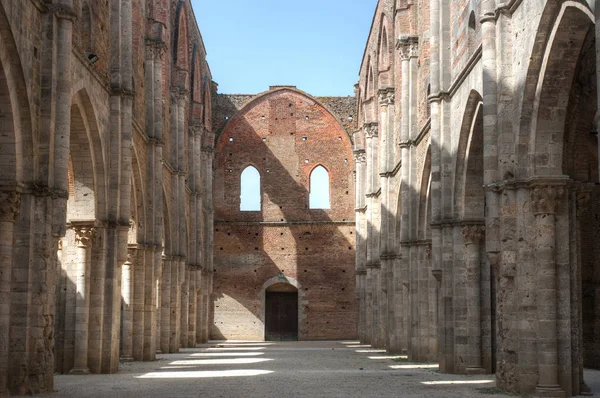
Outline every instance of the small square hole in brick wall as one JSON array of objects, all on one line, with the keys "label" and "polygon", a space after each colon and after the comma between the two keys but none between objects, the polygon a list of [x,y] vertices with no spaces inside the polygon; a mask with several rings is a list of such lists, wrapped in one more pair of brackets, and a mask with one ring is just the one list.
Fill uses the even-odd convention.
[{"label": "small square hole in brick wall", "polygon": [[233,154],[234,153],[229,153],[229,156],[232,156]]},{"label": "small square hole in brick wall", "polygon": [[302,136],[302,141],[305,141],[303,142],[307,141],[307,137],[305,135],[303,138]]},{"label": "small square hole in brick wall", "polygon": [[255,236],[259,236],[259,233],[256,233]]},{"label": "small square hole in brick wall", "polygon": [[353,116],[349,115],[351,116],[348,116],[347,120],[350,121],[354,120],[353,119]]},{"label": "small square hole in brick wall", "polygon": [[349,191],[346,191],[346,195],[349,195]]},{"label": "small square hole in brick wall", "polygon": [[292,103],[291,104],[290,102],[289,107],[292,107]]},{"label": "small square hole in brick wall", "polygon": [[280,237],[281,236],[285,235],[282,233],[284,232],[280,233]]},{"label": "small square hole in brick wall", "polygon": [[225,116],[225,120],[229,120],[229,116]]},{"label": "small square hole in brick wall", "polygon": [[282,251],[286,249],[282,248],[281,248]]},{"label": "small square hole in brick wall", "polygon": [[219,231],[218,227],[217,229],[215,229],[216,232],[220,232]]},{"label": "small square hole in brick wall", "polygon": [[284,220],[285,219],[281,219],[282,223]]},{"label": "small square hole in brick wall", "polygon": [[344,159],[344,164],[348,164],[348,159]]},{"label": "small square hole in brick wall", "polygon": [[307,270],[304,270],[305,273],[307,273]]},{"label": "small square hole in brick wall", "polygon": [[264,142],[267,142],[267,138],[262,138],[263,143]]},{"label": "small square hole in brick wall", "polygon": [[347,272],[345,271],[347,270],[342,270],[343,273]]},{"label": "small square hole in brick wall", "polygon": [[233,142],[234,140],[234,138],[230,137],[229,140],[229,142]]},{"label": "small square hole in brick wall", "polygon": [[309,163],[309,159],[305,159],[305,163]]},{"label": "small square hole in brick wall", "polygon": [[270,169],[266,169],[266,172],[269,173],[270,173]]},{"label": "small square hole in brick wall", "polygon": [[342,139],[342,137],[338,137],[338,141],[341,141]]},{"label": "small square hole in brick wall", "polygon": [[309,120],[309,116],[306,116],[305,119],[308,120]]},{"label": "small square hole in brick wall", "polygon": [[255,251],[258,251],[260,249],[257,247],[255,247]]},{"label": "small square hole in brick wall", "polygon": [[265,115],[261,116],[261,120],[265,120],[265,116],[263,116]]},{"label": "small square hole in brick wall", "polygon": [[304,249],[307,251],[310,249],[307,247]]},{"label": "small square hole in brick wall", "polygon": [[353,232],[350,232],[350,235],[353,235]]}]

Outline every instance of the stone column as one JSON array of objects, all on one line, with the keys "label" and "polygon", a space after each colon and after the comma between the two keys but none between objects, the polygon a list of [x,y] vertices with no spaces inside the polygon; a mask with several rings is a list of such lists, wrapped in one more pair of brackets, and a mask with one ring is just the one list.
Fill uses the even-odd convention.
[{"label": "stone column", "polygon": [[134,289],[133,276],[133,267],[136,259],[137,249],[137,245],[129,245],[128,250],[127,259],[122,268],[122,305],[121,340],[121,347],[120,360],[124,362],[133,361],[133,293]]},{"label": "stone column", "polygon": [[160,309],[161,315],[160,344],[161,353],[170,353],[170,345],[171,323],[170,317],[171,301],[171,289],[172,259],[168,256],[163,256],[162,263],[163,261],[163,272],[161,288],[161,305]]},{"label": "stone column", "polygon": [[156,270],[154,251],[155,251],[155,245],[146,245],[144,250],[145,272],[144,297],[144,326],[143,361],[153,361],[156,357],[155,335],[156,323],[156,290],[155,286],[156,282],[155,274]]},{"label": "stone column", "polygon": [[467,310],[467,327],[468,351],[466,370],[467,374],[483,374],[487,372],[482,365],[481,300],[481,243],[484,237],[484,227],[477,225],[463,226],[462,233],[466,250],[465,255]]},{"label": "stone column", "polygon": [[82,375],[89,374],[88,359],[89,306],[89,294],[88,290],[89,282],[89,256],[91,244],[94,236],[93,224],[82,224],[73,225],[75,233],[76,247],[76,289],[75,312],[75,330],[74,353],[74,365],[69,374]]},{"label": "stone column", "polygon": [[156,317],[155,319],[156,325],[154,334],[156,353],[159,354],[163,353],[161,345],[162,329],[162,294],[163,290],[162,285],[164,282],[163,278],[164,268],[164,264],[162,252],[162,247],[158,246],[155,252],[155,282],[154,286],[156,298],[155,297]]},{"label": "stone column", "polygon": [[197,294],[196,283],[196,266],[190,266],[188,273],[189,299],[188,314],[189,312],[188,333],[188,341],[186,347],[193,348],[195,347],[196,333],[196,325],[197,303],[197,299],[196,292]]},{"label": "stone column", "polygon": [[13,240],[14,224],[18,215],[20,204],[20,195],[16,192],[0,192],[0,397],[8,396],[9,331],[10,329],[10,304],[13,252]]},{"label": "stone column", "polygon": [[175,353],[179,351],[179,345],[180,333],[179,329],[181,293],[179,271],[180,270],[179,263],[179,257],[174,257],[171,266],[171,285],[170,318],[170,332],[169,353]]},{"label": "stone column", "polygon": [[180,264],[180,276],[181,296],[180,319],[180,348],[187,348],[188,335],[189,308],[189,294],[188,273],[188,269],[185,258]]},{"label": "stone column", "polygon": [[531,188],[531,202],[536,224],[535,229],[534,254],[537,276],[536,302],[537,308],[537,349],[539,378],[536,390],[536,395],[546,397],[563,397],[567,394],[559,387],[558,374],[558,356],[557,315],[558,309],[557,288],[556,251],[556,236],[555,213],[564,193],[564,187],[547,185]]},{"label": "stone column", "polygon": [[202,268],[198,267],[196,270],[196,276],[195,274],[196,282],[196,288],[197,294],[196,299],[197,303],[196,312],[197,312],[196,319],[196,336],[195,345],[203,343],[202,338],[202,332],[203,326],[202,322],[203,316],[203,301],[202,297],[203,293],[203,283]]},{"label": "stone column", "polygon": [[136,250],[134,254],[133,281],[134,290],[132,300],[133,319],[132,332],[132,354],[135,361],[143,361],[144,331],[144,308],[145,286],[145,266],[144,257],[145,251],[144,246],[138,244],[138,250]]}]

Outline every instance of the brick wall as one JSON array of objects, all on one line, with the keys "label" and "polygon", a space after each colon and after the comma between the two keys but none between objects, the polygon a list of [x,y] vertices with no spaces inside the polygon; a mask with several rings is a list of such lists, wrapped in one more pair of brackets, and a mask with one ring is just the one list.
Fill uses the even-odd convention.
[{"label": "brick wall", "polygon": [[[281,273],[298,282],[302,293],[299,333],[301,339],[331,339],[356,337],[356,308],[354,288],[354,255],[353,165],[350,139],[336,118],[317,101],[292,88],[277,88],[254,99],[237,114],[232,112],[249,98],[245,96],[232,96],[231,101],[217,100],[214,109],[217,121],[229,117],[216,145],[214,200],[215,206],[215,276],[214,289],[215,311],[212,338],[262,339],[264,331],[264,284]],[[240,212],[240,174],[249,165],[253,165],[261,174],[262,212]],[[319,164],[329,170],[331,210],[308,210],[310,172]]]}]

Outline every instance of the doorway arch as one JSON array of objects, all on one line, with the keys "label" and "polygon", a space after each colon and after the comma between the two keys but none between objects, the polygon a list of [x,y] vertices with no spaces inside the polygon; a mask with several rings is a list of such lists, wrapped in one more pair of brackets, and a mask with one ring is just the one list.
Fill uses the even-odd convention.
[{"label": "doorway arch", "polygon": [[[264,283],[261,291],[262,311],[261,316],[264,326],[264,341],[293,341],[302,340],[303,332],[303,324],[305,321],[304,309],[308,306],[308,302],[304,299],[304,291],[298,281],[293,278],[280,275],[270,279]],[[284,329],[277,330],[277,327]]]}]

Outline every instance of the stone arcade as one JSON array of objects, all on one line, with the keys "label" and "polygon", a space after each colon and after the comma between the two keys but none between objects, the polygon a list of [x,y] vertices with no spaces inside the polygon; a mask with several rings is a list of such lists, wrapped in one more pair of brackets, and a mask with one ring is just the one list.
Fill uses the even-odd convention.
[{"label": "stone arcade", "polygon": [[[152,361],[158,353],[172,353],[213,339],[315,339],[354,338],[392,353],[405,353],[410,360],[439,362],[441,373],[496,374],[499,389],[543,396],[570,396],[588,392],[582,368],[600,368],[600,200],[598,153],[598,77],[600,30],[595,27],[595,0],[379,0],[353,98],[313,97],[291,86],[275,86],[259,95],[219,95],[206,60],[206,50],[189,0],[0,0],[0,397],[53,391],[53,374],[115,373],[121,361]],[[291,330],[271,326],[273,297],[285,297],[295,310]],[[242,205],[244,173],[260,180],[256,207]],[[311,205],[318,174],[327,180],[327,204]]]}]

